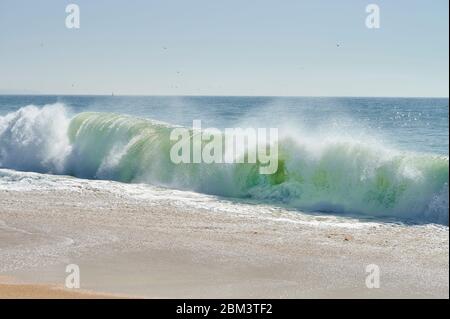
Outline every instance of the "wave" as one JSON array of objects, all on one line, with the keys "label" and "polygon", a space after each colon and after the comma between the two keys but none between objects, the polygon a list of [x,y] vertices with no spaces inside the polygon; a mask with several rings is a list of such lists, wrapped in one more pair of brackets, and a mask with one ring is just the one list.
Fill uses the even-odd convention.
[{"label": "wave", "polygon": [[308,210],[379,217],[391,217],[407,220],[448,225],[449,217],[448,189],[449,161],[447,156],[399,151],[372,142],[336,137],[328,139],[302,139],[294,135],[284,137],[279,143],[279,164],[277,172],[272,175],[259,175],[259,164],[236,163],[232,164],[174,164],[170,159],[170,133],[174,126],[156,121],[109,113],[80,113],[71,118],[63,105],[58,104],[41,107],[28,106],[0,118],[0,167],[29,171],[71,175],[82,178],[115,180],[130,183],[145,183],[179,189],[187,189],[203,193],[281,203],[297,208]]}]

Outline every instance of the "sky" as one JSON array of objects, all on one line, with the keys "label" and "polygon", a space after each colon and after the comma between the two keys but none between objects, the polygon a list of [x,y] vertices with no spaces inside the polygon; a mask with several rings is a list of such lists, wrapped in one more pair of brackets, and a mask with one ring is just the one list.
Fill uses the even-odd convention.
[{"label": "sky", "polygon": [[[448,97],[449,73],[449,34],[448,0],[384,0],[345,0],[341,1],[319,0],[126,0],[42,0],[38,1],[0,0],[0,94],[101,94],[150,95],[345,96],[399,96]],[[67,14],[64,9],[72,2],[80,7],[80,29],[67,29],[65,23]],[[380,29],[366,28],[366,6],[373,3],[380,7]]]}]

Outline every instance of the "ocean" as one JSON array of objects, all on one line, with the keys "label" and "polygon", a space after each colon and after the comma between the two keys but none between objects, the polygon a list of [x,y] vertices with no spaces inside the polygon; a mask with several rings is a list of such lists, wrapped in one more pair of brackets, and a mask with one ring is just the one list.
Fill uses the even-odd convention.
[{"label": "ocean", "polygon": [[[215,209],[242,211],[253,210],[255,214],[276,208],[316,222],[324,217],[342,222],[367,220],[413,224],[429,224],[448,225],[449,129],[449,106],[447,98],[276,97],[113,96],[0,96],[0,189],[19,190],[59,187],[78,189],[86,181],[97,187],[109,187],[140,196],[154,197],[156,192],[179,202],[190,201]],[[170,159],[170,131],[177,126],[191,128],[194,120],[201,120],[204,128],[279,128],[279,167],[274,175],[260,175],[256,164],[174,164]]]}]

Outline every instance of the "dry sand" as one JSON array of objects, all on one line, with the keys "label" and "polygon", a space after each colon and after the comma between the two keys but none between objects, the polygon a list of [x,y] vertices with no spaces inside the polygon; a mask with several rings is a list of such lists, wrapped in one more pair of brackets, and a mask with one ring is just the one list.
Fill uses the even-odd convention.
[{"label": "dry sand", "polygon": [[[416,227],[385,224],[367,224],[362,227],[348,227],[302,223],[291,217],[263,218],[253,214],[227,214],[206,209],[166,205],[150,200],[139,200],[93,188],[77,192],[61,190],[41,191],[20,191],[0,190],[0,274],[21,281],[19,286],[0,279],[0,297],[86,298],[112,296],[108,293],[149,298],[378,298],[406,297],[415,298],[449,298],[449,239],[448,228]],[[65,266],[73,263],[79,265],[81,274],[81,288],[86,291],[95,291],[103,294],[67,291],[61,288],[65,281]],[[369,263],[379,265],[381,272],[379,289],[366,288],[366,267]]]},{"label": "dry sand", "polygon": [[64,290],[63,288],[49,285],[33,285],[29,284],[25,285],[15,284],[0,284],[0,298],[3,299],[103,299],[120,298],[118,296],[82,291],[72,291]]},{"label": "dry sand", "polygon": [[110,294],[103,294],[95,292],[76,289],[68,289],[61,285],[61,286],[45,284],[24,284],[18,283],[16,279],[14,278],[4,276],[0,276],[0,298],[5,299],[83,299],[105,299],[120,298],[121,296]]}]

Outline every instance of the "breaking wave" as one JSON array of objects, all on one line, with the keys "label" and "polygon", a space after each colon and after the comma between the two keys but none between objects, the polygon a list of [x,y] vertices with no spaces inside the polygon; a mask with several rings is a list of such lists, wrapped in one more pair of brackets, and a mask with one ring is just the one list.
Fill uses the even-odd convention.
[{"label": "breaking wave", "polygon": [[56,104],[43,107],[27,106],[15,112],[0,117],[0,167],[19,170],[58,174],[66,174],[82,178],[115,180],[130,183],[145,183],[218,195],[276,202],[303,209],[336,213],[348,213],[367,216],[395,218],[448,225],[449,208],[448,195],[449,160],[447,156],[421,153],[403,152],[374,143],[335,137],[331,139],[302,140],[299,136],[287,136],[279,141],[279,164],[277,172],[272,175],[259,175],[259,164],[174,164],[170,159],[170,149],[173,144],[169,138],[173,126],[155,121],[110,113],[80,113],[71,118],[63,105]]}]

